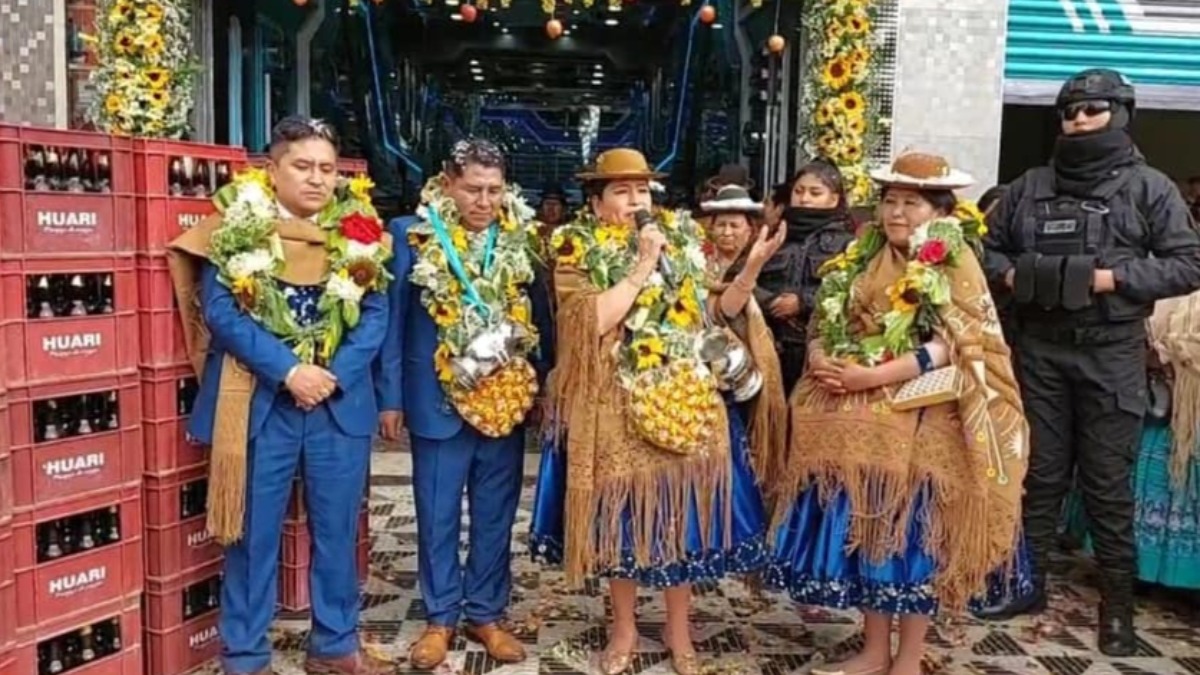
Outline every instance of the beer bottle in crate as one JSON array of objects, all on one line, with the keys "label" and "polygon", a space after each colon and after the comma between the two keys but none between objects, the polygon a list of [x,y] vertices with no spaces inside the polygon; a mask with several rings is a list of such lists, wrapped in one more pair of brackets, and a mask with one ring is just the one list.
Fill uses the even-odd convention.
[{"label": "beer bottle in crate", "polygon": [[37,277],[29,277],[27,281],[28,317],[40,319],[53,318],[55,314],[52,303],[51,278],[45,274]]},{"label": "beer bottle in crate", "polygon": [[43,562],[56,559],[63,556],[63,552],[59,540],[58,530],[55,521],[50,522],[37,525],[37,531],[39,558],[39,562]]},{"label": "beer bottle in crate", "polygon": [[100,298],[99,314],[112,314],[115,310],[114,299],[113,274],[104,274],[99,284],[100,288],[99,292]]},{"label": "beer bottle in crate", "polygon": [[62,637],[60,636],[39,644],[38,648],[39,654],[39,675],[56,675],[64,670],[63,654],[61,644]]},{"label": "beer bottle in crate", "polygon": [[83,163],[78,149],[72,148],[67,152],[65,166],[65,180],[64,182],[66,190],[70,192],[84,192],[83,173]]},{"label": "beer bottle in crate", "polygon": [[95,173],[94,182],[94,191],[102,193],[107,193],[111,192],[111,162],[110,155],[105,152],[100,152],[96,154],[94,169]]},{"label": "beer bottle in crate", "polygon": [[97,545],[93,536],[93,526],[92,519],[94,514],[84,514],[79,517],[79,527],[80,533],[79,542],[80,550],[90,550]]},{"label": "beer bottle in crate", "polygon": [[61,422],[61,414],[59,410],[57,401],[53,399],[34,402],[35,416],[39,433],[35,439],[38,443],[57,440],[63,436]]},{"label": "beer bottle in crate", "polygon": [[46,172],[46,151],[41,145],[26,145],[25,166],[25,186],[27,190],[36,191],[43,191],[49,188]]},{"label": "beer bottle in crate", "polygon": [[85,286],[82,275],[76,274],[71,276],[69,293],[70,303],[69,317],[84,316],[89,313],[87,308],[86,301],[87,292]]},{"label": "beer bottle in crate", "polygon": [[107,535],[109,542],[115,542],[119,541],[121,537],[120,532],[120,514],[119,509],[115,506],[109,507],[106,519],[107,531]]},{"label": "beer bottle in crate", "polygon": [[192,190],[192,195],[198,197],[204,197],[208,196],[211,190],[211,174],[208,161],[202,159],[197,161],[195,178]]},{"label": "beer bottle in crate", "polygon": [[117,391],[113,390],[108,393],[105,409],[107,418],[106,423],[107,429],[112,430],[118,429],[120,425],[120,421],[119,400]]},{"label": "beer bottle in crate", "polygon": [[86,663],[96,659],[97,655],[96,652],[92,625],[82,627],[79,632],[80,640],[80,658],[83,663]]},{"label": "beer bottle in crate", "polygon": [[53,191],[59,191],[63,189],[63,167],[59,149],[52,146],[48,146],[46,151],[45,168],[49,189]]},{"label": "beer bottle in crate", "polygon": [[71,401],[73,407],[77,408],[77,412],[78,421],[76,430],[78,435],[88,435],[94,433],[95,429],[100,428],[93,424],[92,409],[91,403],[92,395],[86,394],[79,397],[73,397]]}]

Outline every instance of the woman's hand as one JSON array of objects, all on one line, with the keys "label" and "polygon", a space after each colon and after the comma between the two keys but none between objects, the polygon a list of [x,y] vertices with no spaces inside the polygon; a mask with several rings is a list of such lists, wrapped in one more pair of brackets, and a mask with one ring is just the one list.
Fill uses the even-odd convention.
[{"label": "woman's hand", "polygon": [[799,298],[795,293],[783,293],[774,299],[769,306],[769,311],[772,317],[779,319],[787,319],[799,316],[801,306]]},{"label": "woman's hand", "polygon": [[748,253],[745,268],[757,276],[765,264],[779,249],[786,240],[787,227],[777,227],[774,235],[770,235],[770,228],[764,225],[760,230]]},{"label": "woman's hand", "polygon": [[638,259],[637,268],[653,270],[658,263],[661,254],[667,243],[666,237],[656,224],[651,223],[642,228],[638,233]]},{"label": "woman's hand", "polygon": [[853,363],[826,359],[819,357],[811,364],[811,371],[818,384],[827,391],[839,395],[849,393],[864,391],[880,386],[876,369],[862,366]]}]

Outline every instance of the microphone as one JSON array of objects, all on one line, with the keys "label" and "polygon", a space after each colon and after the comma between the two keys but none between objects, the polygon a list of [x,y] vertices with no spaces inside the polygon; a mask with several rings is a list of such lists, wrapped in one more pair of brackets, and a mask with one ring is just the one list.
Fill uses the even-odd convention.
[{"label": "microphone", "polygon": [[[658,263],[659,271],[669,285],[674,282],[673,269],[664,249],[660,254]],[[639,231],[647,226],[655,224],[652,216],[648,210],[641,209],[634,213],[634,221]]]}]

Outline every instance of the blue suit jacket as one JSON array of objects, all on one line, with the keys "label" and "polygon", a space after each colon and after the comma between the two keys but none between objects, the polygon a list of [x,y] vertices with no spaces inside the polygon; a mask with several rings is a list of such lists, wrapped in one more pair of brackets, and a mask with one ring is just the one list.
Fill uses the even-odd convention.
[{"label": "blue suit jacket", "polygon": [[[388,226],[395,242],[396,253],[391,262],[391,271],[395,279],[390,287],[390,317],[387,334],[378,362],[377,387],[380,409],[386,411],[403,411],[407,428],[418,436],[434,440],[446,440],[458,434],[464,423],[447,399],[434,369],[434,356],[438,340],[437,326],[420,300],[421,287],[413,286],[409,279],[416,252],[407,244],[407,229],[420,220],[411,216],[393,220]],[[534,323],[540,334],[539,354],[531,355],[531,363],[538,372],[539,382],[543,382],[553,362],[553,323],[544,275],[540,274],[528,288]]]},{"label": "blue suit jacket", "polygon": [[[253,439],[262,427],[280,394],[291,396],[284,389],[283,383],[288,373],[299,361],[293,352],[278,338],[240,309],[230,291],[218,281],[216,267],[207,263],[203,272],[201,294],[204,318],[212,337],[188,430],[200,442],[211,444],[222,362],[226,353],[230,354],[251,371],[257,380],[250,408],[249,438]],[[341,431],[350,436],[371,436],[378,427],[378,411],[375,398],[372,365],[377,356],[387,330],[387,295],[374,292],[363,296],[361,323],[346,332],[329,368],[337,379],[337,390],[325,402]]]}]

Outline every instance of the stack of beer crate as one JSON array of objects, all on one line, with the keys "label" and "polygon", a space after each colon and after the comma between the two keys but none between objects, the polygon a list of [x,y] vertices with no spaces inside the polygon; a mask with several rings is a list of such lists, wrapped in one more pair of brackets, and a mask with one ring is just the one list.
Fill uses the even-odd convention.
[{"label": "stack of beer crate", "polygon": [[[0,378],[0,673],[14,672],[14,654],[16,634],[15,618],[16,612],[16,596],[14,570],[15,564],[12,537],[12,484],[7,395],[2,376]],[[0,296],[0,312],[2,312],[3,300]]]},{"label": "stack of beer crate", "polygon": [[[294,483],[283,531],[279,576],[279,605],[287,611],[303,611],[310,607],[309,575],[311,564],[311,543],[304,504],[302,482],[297,478]],[[366,499],[359,514],[356,552],[360,582],[365,582],[368,572],[369,559],[368,516]],[[366,160],[341,159],[337,169],[344,178],[367,173]],[[257,155],[250,158],[251,165],[262,166],[265,162],[265,156]]]},{"label": "stack of beer crate", "polygon": [[169,242],[216,211],[211,196],[245,166],[246,158],[242,148],[156,140],[137,140],[134,145],[137,227],[138,316],[143,336],[139,360],[144,434],[144,496],[146,508],[146,567],[145,632],[148,672],[154,675],[176,675],[190,671],[219,655],[220,643],[216,628],[220,596],[222,549],[206,531],[208,449],[188,441],[186,430],[199,383],[186,354],[182,326],[165,252]]},{"label": "stack of beer crate", "polygon": [[0,332],[8,414],[0,442],[0,480],[10,481],[0,503],[0,654],[0,662],[16,673],[137,673],[142,666],[140,597],[143,586],[142,467],[141,399],[137,373],[138,329],[133,227],[134,187],[132,141],[103,135],[0,125]]}]

